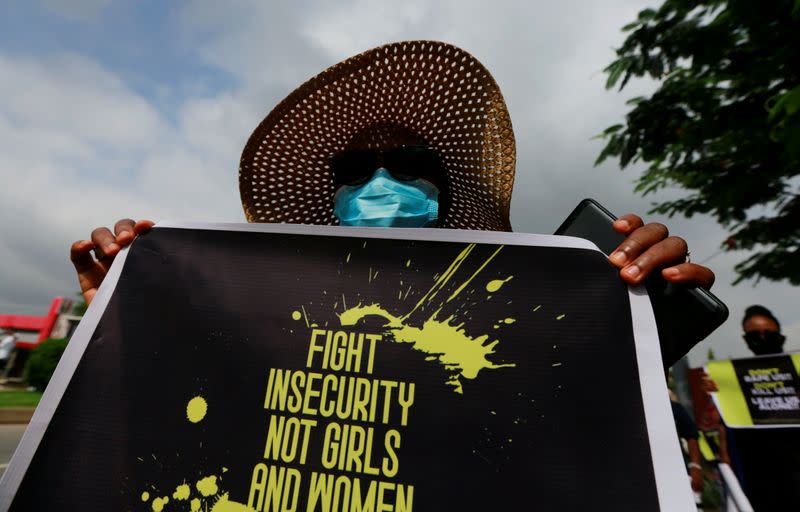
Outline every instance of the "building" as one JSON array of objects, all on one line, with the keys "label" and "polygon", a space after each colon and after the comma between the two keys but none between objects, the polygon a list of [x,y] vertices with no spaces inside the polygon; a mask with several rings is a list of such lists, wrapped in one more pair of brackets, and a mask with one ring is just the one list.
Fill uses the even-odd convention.
[{"label": "building", "polygon": [[31,351],[47,338],[67,338],[71,336],[80,321],[81,316],[76,314],[76,308],[77,304],[73,301],[62,297],[54,297],[47,312],[44,316],[0,314],[0,329],[12,330],[18,335],[17,348],[12,355],[6,368],[3,372],[3,377],[12,380],[21,380],[25,363]]}]

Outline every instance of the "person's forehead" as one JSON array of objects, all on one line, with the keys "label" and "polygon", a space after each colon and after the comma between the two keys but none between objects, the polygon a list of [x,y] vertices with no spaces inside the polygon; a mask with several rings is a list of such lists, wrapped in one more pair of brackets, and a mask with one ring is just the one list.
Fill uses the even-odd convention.
[{"label": "person's forehead", "polygon": [[777,323],[773,320],[768,317],[761,315],[755,315],[747,319],[743,326],[745,331],[751,331],[772,330],[776,331],[779,329]]}]

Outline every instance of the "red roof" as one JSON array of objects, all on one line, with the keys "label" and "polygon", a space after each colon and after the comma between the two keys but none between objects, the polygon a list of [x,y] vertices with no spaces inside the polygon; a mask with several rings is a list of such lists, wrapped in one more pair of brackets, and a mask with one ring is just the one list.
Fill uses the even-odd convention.
[{"label": "red roof", "polygon": [[8,328],[16,330],[39,332],[36,342],[29,342],[21,341],[17,343],[17,347],[30,348],[34,348],[40,343],[49,337],[60,311],[63,300],[63,297],[55,297],[52,301],[47,315],[43,316],[7,315],[0,315],[0,328]]},{"label": "red roof", "polygon": [[35,316],[13,315],[0,315],[0,328],[8,328],[16,330],[33,331],[40,331],[46,323],[47,316]]}]

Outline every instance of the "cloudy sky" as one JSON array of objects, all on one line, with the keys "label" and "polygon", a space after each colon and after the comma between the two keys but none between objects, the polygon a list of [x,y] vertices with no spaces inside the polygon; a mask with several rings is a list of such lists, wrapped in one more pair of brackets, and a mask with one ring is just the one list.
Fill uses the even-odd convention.
[{"label": "cloudy sky", "polygon": [[[645,214],[656,197],[640,198],[631,191],[636,169],[621,172],[613,162],[592,168],[601,143],[590,138],[623,117],[626,99],[653,90],[653,83],[634,83],[622,93],[605,91],[602,70],[623,38],[618,28],[632,20],[640,9],[656,4],[645,0],[485,1],[470,0],[381,2],[374,0],[312,1],[200,1],[190,2],[83,0],[6,0],[0,10],[0,313],[43,314],[54,295],[72,296],[78,288],[67,254],[72,241],[88,237],[92,229],[124,217],[178,220],[244,222],[238,197],[237,167],[241,148],[258,121],[293,88],[328,66],[354,54],[387,42],[409,39],[434,39],[450,42],[474,54],[492,71],[507,99],[518,143],[517,175],[511,220],[516,231],[550,234],[583,197],[594,197],[613,211]],[[800,291],[785,284],[746,283],[733,287],[733,266],[745,253],[720,254],[708,262],[718,275],[714,291],[730,306],[731,319],[690,354],[693,365],[702,363],[710,346],[719,357],[748,355],[738,325],[746,305],[759,302],[773,309],[789,337],[788,349],[800,350]],[[664,222],[688,241],[695,262],[713,255],[727,234],[709,218],[645,218]]]}]

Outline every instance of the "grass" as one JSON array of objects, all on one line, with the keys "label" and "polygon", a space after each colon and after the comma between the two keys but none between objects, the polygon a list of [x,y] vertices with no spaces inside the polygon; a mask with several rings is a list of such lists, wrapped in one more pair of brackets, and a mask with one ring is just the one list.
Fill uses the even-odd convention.
[{"label": "grass", "polygon": [[42,393],[37,391],[0,391],[0,407],[35,407],[37,406],[42,395]]}]

